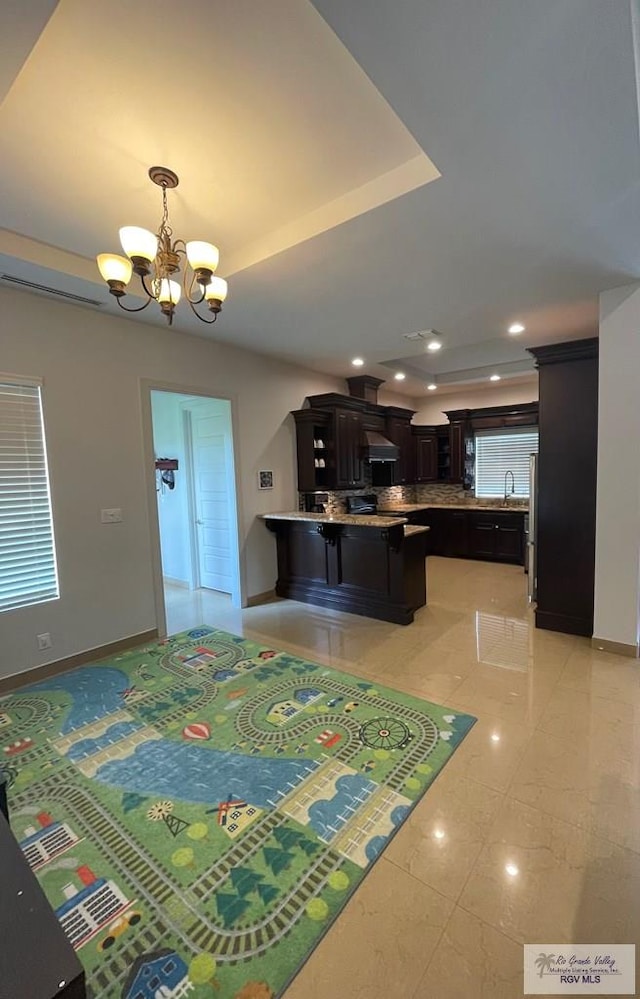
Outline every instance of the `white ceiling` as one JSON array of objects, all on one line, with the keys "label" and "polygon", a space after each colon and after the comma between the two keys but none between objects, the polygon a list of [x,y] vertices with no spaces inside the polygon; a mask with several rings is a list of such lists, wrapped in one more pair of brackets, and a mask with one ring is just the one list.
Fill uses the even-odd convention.
[{"label": "white ceiling", "polygon": [[[233,0],[194,0],[178,12],[167,0],[156,0],[152,18],[145,7],[115,0],[106,8],[95,0],[60,0],[55,12],[44,1],[11,21],[14,80],[0,109],[1,191],[0,271],[91,297],[116,310],[92,262],[95,252],[117,248],[117,228],[123,224],[158,225],[160,196],[145,174],[152,163],[164,163],[180,173],[181,186],[169,195],[173,229],[184,238],[210,238],[221,247],[220,274],[231,275],[229,299],[215,328],[202,326],[179,309],[176,327],[251,347],[334,373],[349,374],[351,356],[364,355],[368,372],[383,377],[400,365],[409,377],[393,387],[415,396],[432,377],[444,386],[486,379],[492,371],[519,378],[532,365],[524,346],[596,334],[598,291],[640,277],[640,207],[637,85],[629,4],[624,0],[375,0],[356,5],[337,0]],[[432,327],[442,332],[444,350],[433,356],[402,338],[405,333]],[[516,318],[528,328],[516,341],[505,332]],[[159,322],[151,307],[140,320]]]}]

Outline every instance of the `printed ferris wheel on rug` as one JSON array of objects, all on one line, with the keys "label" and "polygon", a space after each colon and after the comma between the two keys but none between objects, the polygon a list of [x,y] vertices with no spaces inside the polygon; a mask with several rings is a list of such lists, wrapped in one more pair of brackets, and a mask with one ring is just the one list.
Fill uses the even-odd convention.
[{"label": "printed ferris wheel on rug", "polygon": [[399,719],[392,717],[381,717],[371,719],[361,726],[359,736],[364,745],[374,749],[385,749],[390,750],[405,747],[412,738],[411,732],[406,724]]}]

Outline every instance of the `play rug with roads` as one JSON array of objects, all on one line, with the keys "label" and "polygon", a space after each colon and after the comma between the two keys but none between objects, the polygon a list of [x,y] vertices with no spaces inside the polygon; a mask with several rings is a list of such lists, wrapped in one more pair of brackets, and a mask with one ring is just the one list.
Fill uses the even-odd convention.
[{"label": "play rug with roads", "polygon": [[11,827],[87,972],[89,995],[101,999],[155,999],[162,997],[268,999],[281,993],[346,902],[384,846],[472,726],[474,718],[213,629],[202,626],[159,643],[49,678],[0,699],[0,765],[9,770]]}]

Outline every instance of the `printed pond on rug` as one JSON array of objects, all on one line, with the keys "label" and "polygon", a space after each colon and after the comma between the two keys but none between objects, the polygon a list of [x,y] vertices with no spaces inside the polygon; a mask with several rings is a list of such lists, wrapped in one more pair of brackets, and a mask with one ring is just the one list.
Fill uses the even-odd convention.
[{"label": "printed pond on rug", "polygon": [[11,773],[10,814],[13,831],[87,972],[89,995],[101,999],[181,998],[266,999],[280,994],[313,949],[390,838],[471,728],[475,718],[205,626],[42,681],[0,699],[1,765]]}]

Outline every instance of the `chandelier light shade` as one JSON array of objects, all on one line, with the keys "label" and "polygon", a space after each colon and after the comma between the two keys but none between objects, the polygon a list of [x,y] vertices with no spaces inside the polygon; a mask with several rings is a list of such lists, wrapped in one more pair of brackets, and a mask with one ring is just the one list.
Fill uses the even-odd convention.
[{"label": "chandelier light shade", "polygon": [[120,227],[119,234],[122,249],[133,262],[139,259],[146,261],[149,263],[153,261],[157,255],[158,245],[158,237],[154,234],[143,228],[135,226]]},{"label": "chandelier light shade", "polygon": [[208,285],[203,286],[205,300],[209,302],[217,301],[221,304],[226,299],[228,287],[226,280],[214,275]]},{"label": "chandelier light shade", "polygon": [[186,251],[188,262],[194,271],[208,271],[210,275],[216,270],[219,260],[219,253],[218,248],[211,244],[203,241],[190,241],[186,243]]},{"label": "chandelier light shade", "polygon": [[[128,312],[140,312],[155,300],[171,325],[174,311],[183,295],[196,317],[207,324],[215,322],[228,293],[227,281],[214,275],[219,262],[219,249],[211,243],[199,240],[185,242],[181,239],[174,239],[168,216],[167,189],[177,188],[179,181],[177,175],[167,167],[152,167],[149,171],[150,179],[162,189],[163,213],[157,234],[138,226],[124,226],[119,229],[120,240],[125,257],[108,253],[99,254],[96,258],[99,270],[121,308]],[[147,299],[141,307],[128,308],[122,302],[133,273],[137,275]],[[205,302],[209,315],[202,315],[196,307]]]},{"label": "chandelier light shade", "polygon": [[109,284],[111,292],[115,294],[113,286],[117,286],[121,294],[124,294],[124,287],[130,282],[132,274],[132,264],[130,260],[124,257],[114,254],[104,253],[97,256],[97,264],[103,279]]}]

